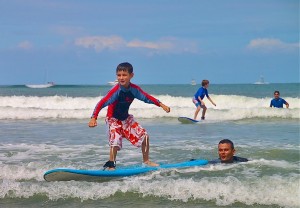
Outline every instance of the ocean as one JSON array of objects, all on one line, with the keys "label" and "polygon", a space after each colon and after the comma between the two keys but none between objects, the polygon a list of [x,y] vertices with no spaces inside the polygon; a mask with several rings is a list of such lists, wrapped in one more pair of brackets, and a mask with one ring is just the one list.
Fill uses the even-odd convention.
[{"label": "ocean", "polygon": [[[20,85],[0,87],[0,207],[150,207],[273,207],[300,207],[300,153],[299,149],[300,83],[258,85],[250,84],[211,84],[208,89],[210,96],[218,106],[214,107],[207,99],[204,100],[208,108],[205,120],[192,125],[182,124],[176,119],[180,116],[193,117],[195,109],[191,98],[201,85],[140,85],[142,89],[154,96],[172,109],[168,114],[160,108],[135,100],[131,107],[130,112],[141,125],[146,128],[150,136],[150,159],[159,163],[172,163],[186,161],[192,159],[203,159],[212,160],[218,158],[217,145],[222,138],[231,139],[235,144],[237,156],[246,157],[251,162],[240,164],[220,164],[182,169],[160,170],[147,174],[103,182],[70,181],[66,182],[45,182],[42,175],[48,170],[60,167],[82,169],[102,169],[103,164],[108,160],[109,151],[104,120],[106,108],[100,112],[97,127],[89,128],[88,123],[93,110],[98,101],[106,94],[111,86],[59,85],[44,89],[33,89]],[[118,152],[117,167],[142,163],[141,150],[124,141],[122,150]],[[282,96],[290,105],[289,109],[270,108],[269,104],[275,90],[279,90]]]}]

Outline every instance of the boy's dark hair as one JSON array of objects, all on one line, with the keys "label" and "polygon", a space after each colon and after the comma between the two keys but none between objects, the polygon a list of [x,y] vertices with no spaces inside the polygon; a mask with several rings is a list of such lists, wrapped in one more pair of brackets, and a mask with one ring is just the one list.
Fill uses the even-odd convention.
[{"label": "boy's dark hair", "polygon": [[228,139],[224,139],[220,141],[219,144],[226,144],[224,143],[229,144],[230,144],[232,149],[234,149],[234,145],[232,141]]},{"label": "boy's dark hair", "polygon": [[124,63],[120,63],[118,66],[117,65],[116,72],[121,71],[126,71],[130,74],[133,73],[133,67],[130,63],[126,62],[122,62]]},{"label": "boy's dark hair", "polygon": [[280,92],[276,90],[275,92],[274,90],[274,94],[276,94],[276,92],[279,96]]},{"label": "boy's dark hair", "polygon": [[209,80],[202,80],[202,86],[204,86],[208,84],[209,84]]}]

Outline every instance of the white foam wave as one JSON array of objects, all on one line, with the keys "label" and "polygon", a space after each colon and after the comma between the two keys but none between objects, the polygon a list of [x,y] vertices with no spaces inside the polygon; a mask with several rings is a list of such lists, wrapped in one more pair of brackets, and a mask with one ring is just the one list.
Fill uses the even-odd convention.
[{"label": "white foam wave", "polygon": [[189,201],[200,200],[210,201],[220,206],[230,205],[238,202],[248,205],[253,205],[257,204],[264,205],[275,205],[285,207],[298,207],[300,204],[298,198],[299,194],[299,176],[291,175],[288,177],[275,175],[271,176],[265,176],[260,178],[252,179],[240,178],[232,176],[217,177],[189,178],[188,179],[167,177],[159,177],[149,180],[144,177],[133,177],[120,181],[114,181],[101,183],[79,182],[72,181],[70,182],[55,182],[51,183],[43,182],[28,183],[9,180],[3,180],[0,184],[0,198],[28,198],[37,195],[45,195],[51,200],[56,200],[70,198],[78,198],[82,201],[89,200],[97,200],[111,197],[120,192],[125,194],[128,193],[138,193],[144,197],[151,196],[166,198],[171,201],[176,200],[185,202]]},{"label": "white foam wave", "polygon": [[[249,205],[258,204],[269,205],[273,204],[283,206],[296,206],[300,204],[297,198],[297,192],[299,196],[299,188],[298,190],[299,181],[297,182],[298,177],[292,177],[288,179],[277,176],[266,177],[253,181],[241,180],[231,176],[226,177],[221,177],[203,178],[199,180],[193,179],[174,179],[155,181],[149,184],[143,183],[136,187],[138,191],[147,196],[152,195],[161,197],[162,196],[166,197],[170,200],[180,200],[184,201],[201,199],[209,201],[211,200],[215,201],[217,205],[221,205],[223,206],[232,204],[236,202],[240,202]],[[286,189],[285,185],[289,185],[289,189]]]},{"label": "white foam wave", "polygon": [[[0,119],[84,119],[89,118],[96,104],[102,97],[72,97],[60,96],[38,97],[32,96],[28,97],[24,96],[2,96],[0,99]],[[213,99],[217,103],[217,107],[212,106],[209,101],[205,100],[208,108],[207,119],[215,121],[232,120],[237,120],[251,118],[271,118],[300,119],[300,98],[285,98],[290,104],[290,109],[277,109],[268,107],[271,98],[261,98],[263,99],[232,95],[228,96],[222,95],[212,95]],[[195,110],[195,107],[190,98],[184,97],[177,97],[165,95],[156,97],[171,108],[171,113],[166,113],[161,109],[156,106],[147,104],[137,100],[132,105],[130,111],[135,117],[144,118],[158,118],[167,117],[176,118],[180,116],[185,116],[192,117]],[[105,117],[106,113],[106,109],[104,109],[100,112],[99,117]]]},{"label": "white foam wave", "polygon": [[268,160],[264,159],[260,159],[258,160],[253,160],[249,161],[249,164],[253,164],[261,166],[266,166],[285,169],[287,170],[290,169],[298,169],[299,167],[299,162],[296,164],[290,163],[286,161]]},{"label": "white foam wave", "polygon": [[[183,202],[201,200],[210,201],[218,205],[224,206],[233,204],[237,202],[249,205],[261,204],[264,205],[276,205],[284,207],[296,207],[300,205],[298,198],[300,192],[299,188],[300,178],[298,171],[299,164],[293,162],[261,159],[257,160],[253,160],[247,163],[227,165],[209,165],[201,167],[196,167],[184,169],[161,170],[149,174],[102,183],[80,182],[60,182],[48,183],[44,181],[43,176],[44,172],[50,169],[60,167],[64,167],[80,169],[86,168],[93,169],[99,165],[99,158],[103,160],[107,159],[108,152],[106,148],[101,148],[96,145],[64,145],[56,146],[52,144],[27,144],[20,143],[16,144],[2,144],[0,147],[1,152],[0,157],[0,199],[7,198],[28,198],[37,195],[43,195],[47,197],[51,200],[56,200],[70,198],[77,198],[83,201],[88,200],[99,200],[111,197],[119,193],[129,194],[136,193],[143,196],[150,196],[161,197],[170,200],[178,200]],[[133,157],[140,157],[139,153],[134,150],[134,154],[125,154]],[[274,174],[272,174],[268,171],[262,173],[262,169],[269,170],[269,166]],[[97,155],[88,151],[98,151],[101,153]],[[121,162],[127,165],[133,161],[129,159],[129,163]],[[128,162],[128,156],[123,158]],[[76,161],[71,159],[76,157]]]}]

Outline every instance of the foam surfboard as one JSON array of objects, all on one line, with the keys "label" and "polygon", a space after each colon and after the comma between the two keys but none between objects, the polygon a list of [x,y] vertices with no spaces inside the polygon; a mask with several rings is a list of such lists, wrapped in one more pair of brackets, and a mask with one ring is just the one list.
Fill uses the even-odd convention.
[{"label": "foam surfboard", "polygon": [[191,118],[185,117],[179,117],[178,120],[179,121],[184,124],[193,124],[199,122],[199,120],[195,120]]},{"label": "foam surfboard", "polygon": [[198,166],[202,166],[208,164],[208,160],[194,160],[188,161],[178,163],[168,164],[162,164],[159,166],[154,167],[150,166],[139,165],[131,166],[119,167],[115,170],[92,170],[76,169],[60,168],[47,171],[44,175],[44,179],[47,181],[68,181],[72,180],[81,181],[105,181],[113,179],[143,174],[163,169],[181,168],[185,168]]}]

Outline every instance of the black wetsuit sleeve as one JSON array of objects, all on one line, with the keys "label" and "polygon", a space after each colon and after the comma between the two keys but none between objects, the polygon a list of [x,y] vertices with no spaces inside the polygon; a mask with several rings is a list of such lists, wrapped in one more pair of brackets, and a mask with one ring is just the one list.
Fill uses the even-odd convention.
[{"label": "black wetsuit sleeve", "polygon": [[219,159],[215,159],[207,162],[209,163],[207,164],[217,164],[221,163],[221,160]]},{"label": "black wetsuit sleeve", "polygon": [[250,161],[246,158],[244,158],[235,156],[234,155],[233,160],[232,162],[223,162],[218,158],[219,159],[215,159],[207,162],[209,163],[207,164],[212,164],[227,163],[237,163],[242,162],[246,162]]},{"label": "black wetsuit sleeve", "polygon": [[250,161],[246,158],[245,158],[234,156],[234,162],[247,162]]}]

